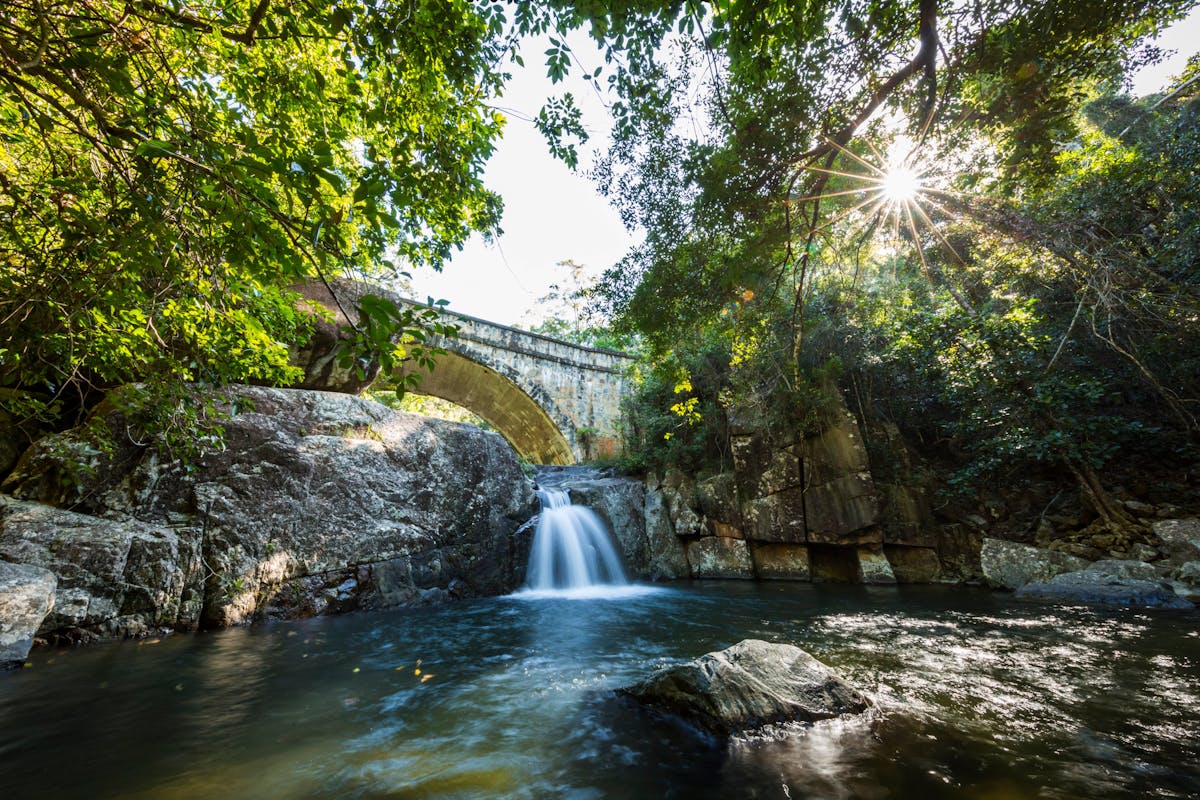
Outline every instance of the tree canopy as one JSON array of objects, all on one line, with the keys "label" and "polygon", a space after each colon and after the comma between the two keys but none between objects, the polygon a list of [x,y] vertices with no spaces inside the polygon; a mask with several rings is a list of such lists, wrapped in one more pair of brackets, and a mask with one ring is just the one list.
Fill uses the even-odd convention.
[{"label": "tree canopy", "polygon": [[613,80],[622,92],[613,148],[597,172],[629,222],[646,230],[645,242],[606,275],[597,291],[620,326],[643,334],[660,366],[646,391],[677,418],[668,430],[650,413],[640,435],[663,456],[713,448],[722,415],[740,404],[781,411],[785,426],[802,426],[814,385],[839,372],[859,390],[859,403],[933,441],[953,442],[966,483],[1039,464],[1072,472],[1101,515],[1117,519],[1096,472],[1118,454],[1144,448],[1181,454],[1198,431],[1200,307],[1197,303],[1195,102],[1188,72],[1171,98],[1130,99],[1122,93],[1125,71],[1160,58],[1148,38],[1187,11],[1192,2],[920,2],[681,3],[659,20],[663,46],[629,49]]},{"label": "tree canopy", "polygon": [[16,0],[0,17],[0,385],[34,391],[24,397],[44,412],[85,405],[93,391],[136,380],[174,388],[193,382],[289,382],[288,347],[305,336],[307,319],[296,311],[291,284],[346,274],[372,275],[417,263],[439,266],[472,231],[495,232],[502,204],[479,177],[503,123],[486,102],[499,90],[510,45],[500,7],[455,0],[435,3],[238,0],[136,0]]},{"label": "tree canopy", "polygon": [[[401,271],[409,264],[439,265],[473,232],[496,232],[502,204],[480,181],[504,120],[491,106],[526,34],[546,34],[545,69],[555,79],[580,68],[565,35],[582,28],[601,46],[605,63],[587,76],[615,91],[613,146],[592,172],[643,241],[589,293],[623,333],[641,336],[654,363],[648,390],[665,409],[649,439],[682,447],[688,432],[739,404],[757,404],[787,425],[803,427],[833,375],[869,387],[860,404],[964,444],[969,478],[1000,464],[1053,463],[1074,473],[1104,504],[1095,469],[1148,435],[1167,448],[1196,435],[1200,355],[1196,264],[1200,244],[1194,60],[1170,96],[1137,100],[1122,94],[1125,71],[1160,58],[1149,38],[1194,5],[1194,0],[965,0],[710,0],[524,3],[279,0],[16,0],[0,16],[0,387],[6,408],[47,416],[88,407],[99,389],[140,381],[160,418],[191,420],[187,387],[241,381],[287,383],[295,377],[287,353],[308,331],[290,288],[299,282]],[[535,121],[553,153],[573,164],[582,120],[567,95],[550,99]],[[379,350],[422,321],[369,302],[351,347]]]}]

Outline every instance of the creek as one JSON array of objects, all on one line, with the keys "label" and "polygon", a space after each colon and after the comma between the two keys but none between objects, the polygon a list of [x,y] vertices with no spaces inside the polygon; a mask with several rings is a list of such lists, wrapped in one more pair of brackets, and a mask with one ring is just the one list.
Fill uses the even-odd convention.
[{"label": "creek", "polygon": [[[1200,790],[1200,615],[1180,612],[1044,607],[983,590],[960,588],[694,582],[607,598],[491,598],[428,608],[358,614],[64,650],[37,649],[28,668],[0,677],[0,797],[105,798],[660,798],[971,798],[1196,797]],[[609,693],[664,664],[723,648],[747,637],[795,643],[842,671],[852,683],[870,692],[878,705],[865,716],[720,743],[621,703]]]}]

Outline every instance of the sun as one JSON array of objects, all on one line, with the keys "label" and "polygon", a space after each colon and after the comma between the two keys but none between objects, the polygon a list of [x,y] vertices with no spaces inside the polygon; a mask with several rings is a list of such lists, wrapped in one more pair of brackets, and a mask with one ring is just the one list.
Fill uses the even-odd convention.
[{"label": "sun", "polygon": [[914,199],[923,189],[920,175],[910,167],[905,165],[896,165],[889,168],[879,181],[880,188],[885,199],[895,203],[906,203]]},{"label": "sun", "polygon": [[[900,136],[883,152],[868,140],[863,141],[868,152],[854,152],[838,142],[829,139],[830,146],[842,160],[841,169],[836,169],[832,157],[822,165],[810,162],[799,168],[813,175],[808,193],[801,191],[794,202],[820,204],[823,200],[841,197],[852,198],[851,202],[833,211],[827,219],[809,228],[807,235],[810,243],[820,232],[848,219],[851,225],[863,226],[864,233],[891,231],[893,241],[898,245],[903,230],[910,236],[923,267],[929,271],[919,227],[932,234],[950,256],[962,264],[962,259],[931,215],[938,211],[950,218],[957,215],[944,204],[946,197],[966,195],[940,186],[939,171],[927,158],[922,159],[912,141]],[[849,186],[827,190],[829,181],[835,177],[848,180]]]}]

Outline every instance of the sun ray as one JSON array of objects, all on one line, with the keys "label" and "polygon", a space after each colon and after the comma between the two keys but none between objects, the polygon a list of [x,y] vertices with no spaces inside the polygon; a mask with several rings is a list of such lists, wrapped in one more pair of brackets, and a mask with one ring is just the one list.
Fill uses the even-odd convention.
[{"label": "sun ray", "polygon": [[811,236],[831,226],[855,211],[872,202],[879,202],[880,198],[876,197],[870,197],[849,208],[845,209],[837,215],[816,228],[810,228],[808,232]]},{"label": "sun ray", "polygon": [[[876,241],[881,248],[879,267],[883,271],[890,266],[892,280],[896,280],[906,245],[902,231],[910,233],[925,279],[933,283],[938,263],[931,261],[922,240],[924,226],[929,229],[927,243],[959,264],[966,265],[966,260],[933,217],[934,210],[950,219],[970,216],[970,209],[956,209],[960,202],[986,197],[940,186],[941,174],[923,155],[922,142],[913,144],[905,137],[895,138],[891,147],[881,151],[883,144],[862,137],[863,153],[856,153],[834,140],[827,140],[830,147],[847,158],[835,167],[832,158],[827,167],[814,164],[801,168],[816,174],[839,177],[858,183],[857,188],[809,194],[799,198],[788,198],[787,202],[802,203],[837,197],[849,198],[853,205],[836,211],[823,221],[814,220],[804,231],[807,236],[828,236],[828,229],[861,212],[861,218],[851,219],[849,235],[858,236],[861,242]],[[968,308],[952,286],[946,285],[959,304]],[[813,177],[812,183],[824,183]]]},{"label": "sun ray", "polygon": [[901,243],[900,236],[900,218],[899,209],[893,204],[891,211],[894,223],[893,238],[892,271],[892,280],[896,281],[896,273]]},{"label": "sun ray", "polygon": [[797,198],[789,198],[790,202],[799,203],[849,195],[857,195],[862,193],[879,191],[879,189],[874,187],[862,187],[860,188],[835,192],[822,193],[818,195],[813,195]]},{"label": "sun ray", "polygon": [[844,172],[815,166],[806,167],[807,170],[833,175],[861,180],[868,183],[880,183],[879,179],[872,176],[860,174]]},{"label": "sun ray", "polygon": [[904,209],[907,220],[909,230],[913,238],[913,244],[919,256],[922,267],[922,272],[932,284],[932,276],[930,272],[928,263],[925,257],[924,249],[921,245],[918,232],[910,208],[906,202]]},{"label": "sun ray", "polygon": [[964,216],[969,216],[944,205],[932,197],[927,196],[923,199],[933,207],[944,213],[949,217],[955,217],[960,218]]},{"label": "sun ray", "polygon": [[832,139],[827,139],[827,141],[840,151],[856,161],[867,167],[881,177],[886,177],[886,171],[870,163]]},{"label": "sun ray", "polygon": [[875,156],[879,163],[885,163],[886,159],[880,151],[875,146],[868,138],[865,142]]},{"label": "sun ray", "polygon": [[945,236],[939,227],[935,225],[933,221],[919,204],[914,204],[915,209],[925,223],[943,243],[961,265],[966,266],[966,262],[957,251]]}]

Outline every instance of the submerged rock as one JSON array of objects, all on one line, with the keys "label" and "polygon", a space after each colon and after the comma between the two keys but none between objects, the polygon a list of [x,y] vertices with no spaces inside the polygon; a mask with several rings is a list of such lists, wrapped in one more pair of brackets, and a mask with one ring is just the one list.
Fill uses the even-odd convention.
[{"label": "submerged rock", "polygon": [[24,661],[32,645],[35,634],[54,605],[56,579],[53,573],[35,566],[0,562],[0,667]]},{"label": "submerged rock", "polygon": [[1136,580],[1156,582],[1160,576],[1154,566],[1143,561],[1128,559],[1103,559],[1095,562],[1087,566],[1083,571],[1128,580]]},{"label": "submerged rock", "polygon": [[748,639],[722,651],[709,653],[687,663],[661,670],[647,679],[618,692],[648,706],[673,714],[713,733],[726,735],[770,724],[795,721],[809,722],[863,712],[871,702],[829,667],[795,646]]},{"label": "submerged rock", "polygon": [[[1131,569],[1126,566],[1140,562],[1107,561],[1099,562],[1091,568],[1057,575],[1044,582],[1029,583],[1017,590],[1014,596],[1060,603],[1082,603],[1142,607],[1175,608],[1193,608],[1192,604],[1178,596],[1171,586],[1157,580],[1131,576],[1145,574],[1143,570]],[[1144,564],[1152,573],[1153,567]]]},{"label": "submerged rock", "polygon": [[1015,590],[1031,582],[1044,582],[1059,574],[1076,571],[1086,568],[1089,562],[1081,558],[1050,550],[992,538],[984,537],[982,545],[980,561],[985,580],[994,586]]}]

